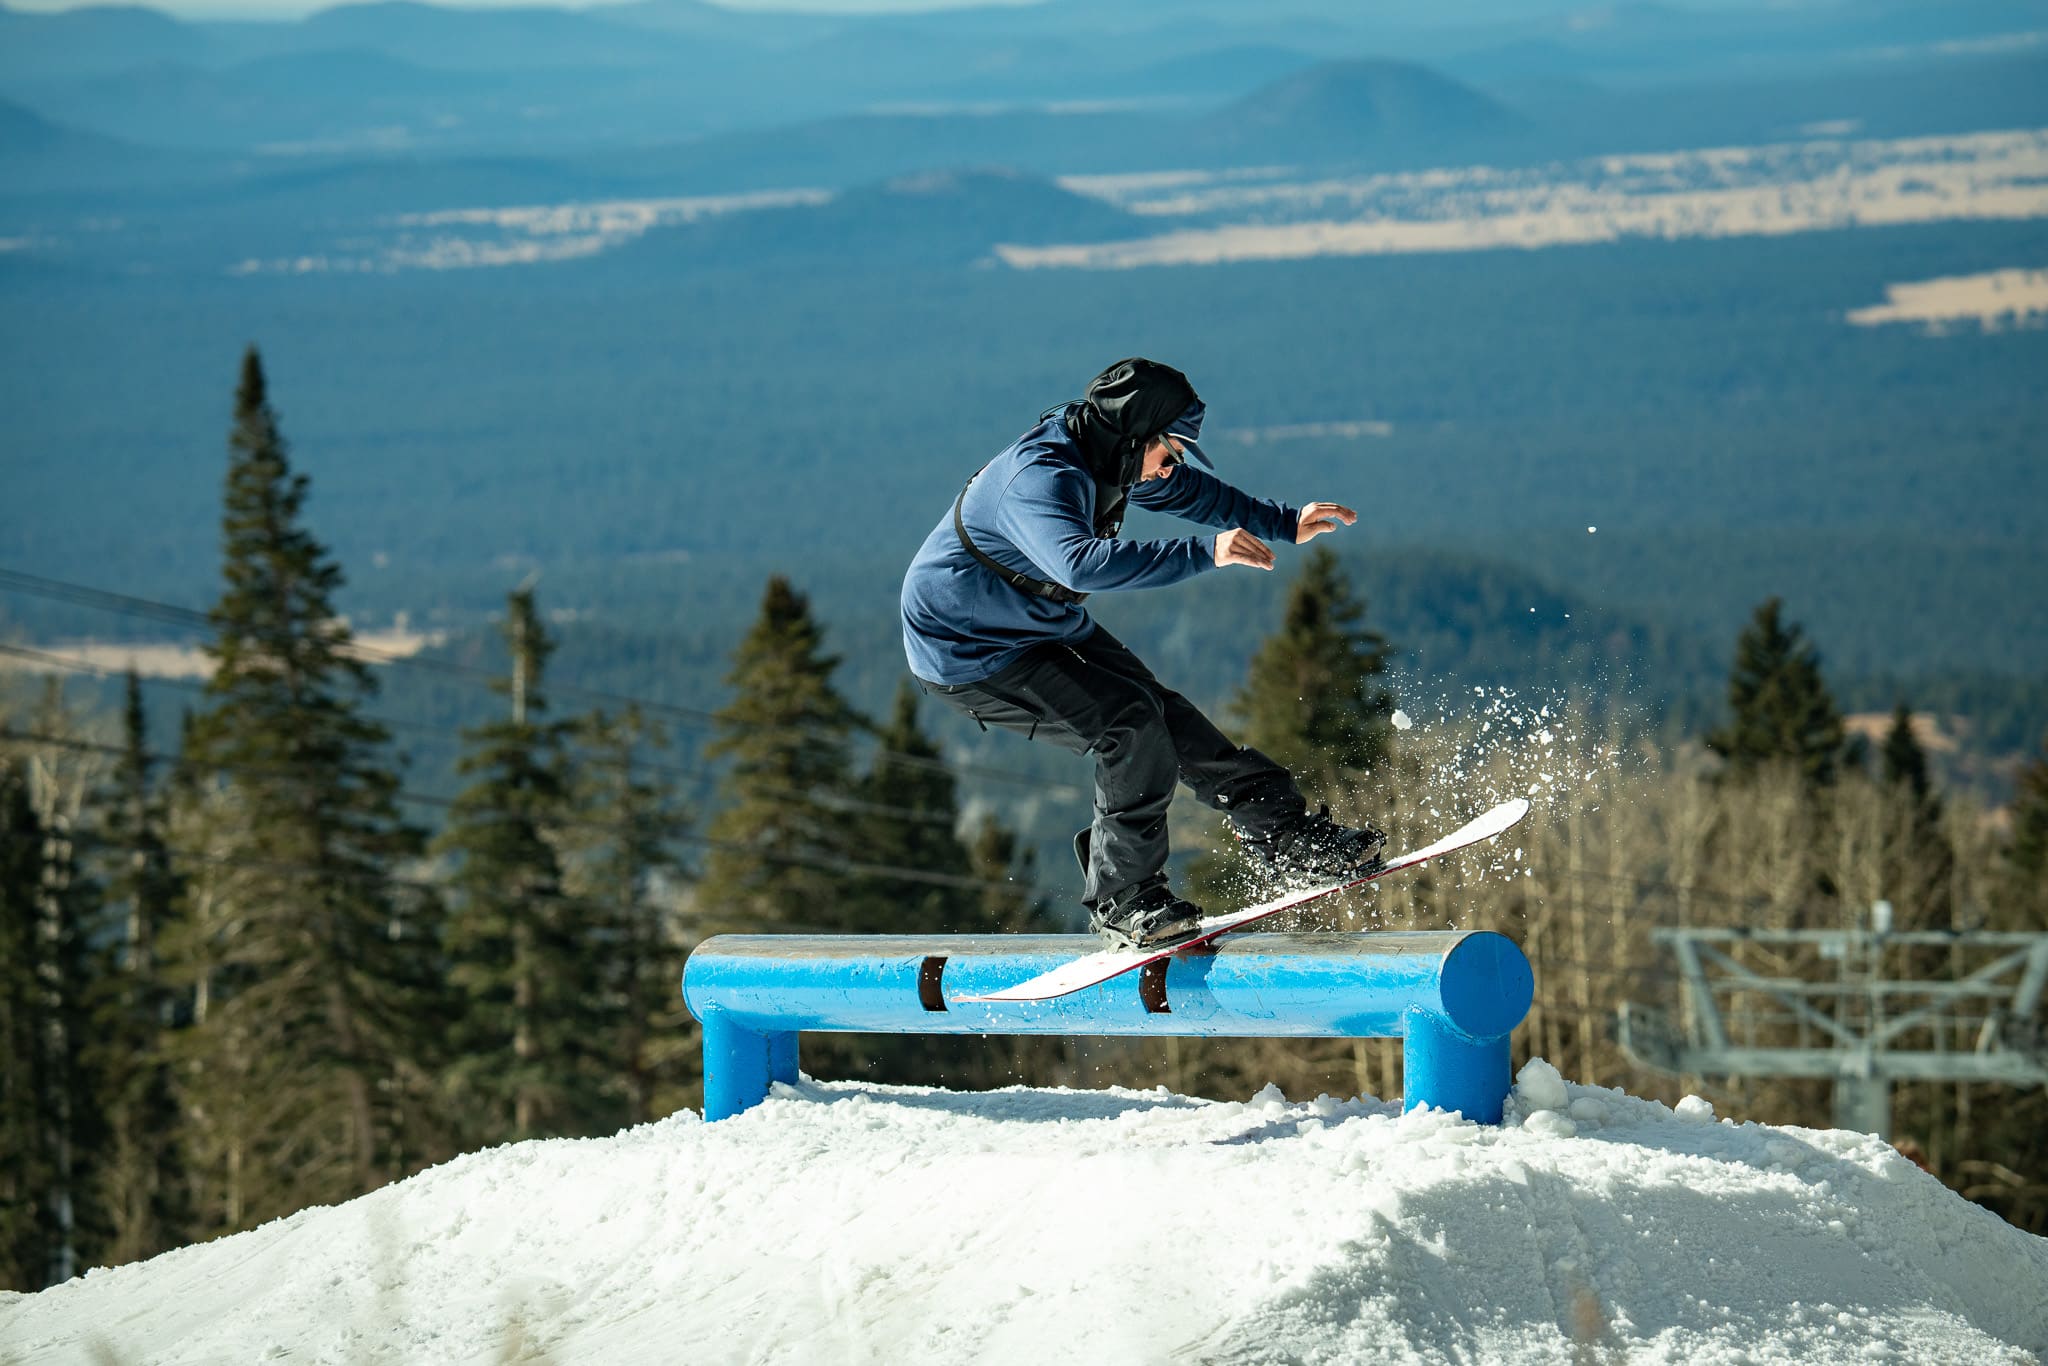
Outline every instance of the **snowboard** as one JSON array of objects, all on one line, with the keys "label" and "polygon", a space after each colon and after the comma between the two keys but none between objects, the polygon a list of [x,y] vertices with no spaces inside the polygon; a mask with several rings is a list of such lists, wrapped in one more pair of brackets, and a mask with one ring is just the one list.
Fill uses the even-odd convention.
[{"label": "snowboard", "polygon": [[1204,918],[1197,936],[1155,949],[1111,949],[1081,957],[1021,983],[991,993],[956,998],[963,1002],[993,1003],[1045,1001],[1068,995],[1181,953],[1196,950],[1229,933],[1276,914],[1294,909],[1502,834],[1522,819],[1529,809],[1528,800],[1519,798],[1500,804],[1429,846],[1386,860],[1359,876],[1294,891],[1237,912]]}]

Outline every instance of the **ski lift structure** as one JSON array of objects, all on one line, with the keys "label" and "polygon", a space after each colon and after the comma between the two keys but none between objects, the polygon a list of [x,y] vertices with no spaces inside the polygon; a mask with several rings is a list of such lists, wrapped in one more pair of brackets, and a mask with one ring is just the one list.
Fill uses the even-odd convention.
[{"label": "ski lift structure", "polygon": [[1891,930],[1891,904],[1875,902],[1868,927],[1831,929],[1659,928],[1650,938],[1675,956],[1678,971],[1681,1025],[1657,1008],[1624,1002],[1617,1017],[1618,1044],[1631,1060],[1650,1070],[1704,1077],[1800,1077],[1832,1080],[1835,1126],[1890,1138],[1892,1085],[1900,1081],[1936,1081],[1967,1084],[2048,1085],[2048,1038],[2039,1009],[2048,980],[2048,933]]}]

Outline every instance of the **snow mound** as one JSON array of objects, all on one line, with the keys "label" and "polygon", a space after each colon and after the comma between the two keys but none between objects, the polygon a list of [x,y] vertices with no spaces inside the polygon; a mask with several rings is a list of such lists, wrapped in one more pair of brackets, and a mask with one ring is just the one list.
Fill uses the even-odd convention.
[{"label": "snow mound", "polygon": [[529,1142],[467,1156],[339,1207],[311,1209],[250,1232],[0,1301],[0,1356],[12,1363],[116,1361],[767,1363],[855,1362],[1850,1361],[2028,1362],[2048,1347],[2048,1242],[2005,1226],[1867,1135],[1717,1122],[1703,1100],[1678,1111],[1529,1067],[1499,1129],[1365,1099],[1290,1103],[1271,1087],[1241,1104],[1154,1092],[1015,1089],[985,1094],[803,1082],[744,1115],[712,1126],[687,1113],[602,1140]]}]

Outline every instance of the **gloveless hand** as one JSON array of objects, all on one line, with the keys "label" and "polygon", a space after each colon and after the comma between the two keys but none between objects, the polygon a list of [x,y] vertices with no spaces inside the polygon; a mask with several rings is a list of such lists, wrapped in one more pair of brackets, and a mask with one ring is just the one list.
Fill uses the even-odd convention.
[{"label": "gloveless hand", "polygon": [[1273,569],[1274,553],[1264,542],[1243,528],[1235,528],[1218,534],[1215,539],[1214,562],[1217,566],[1240,564],[1267,570]]},{"label": "gloveless hand", "polygon": [[1299,516],[1296,543],[1301,544],[1318,535],[1335,530],[1339,524],[1352,525],[1357,519],[1357,513],[1348,507],[1328,502],[1311,502],[1302,509]]}]

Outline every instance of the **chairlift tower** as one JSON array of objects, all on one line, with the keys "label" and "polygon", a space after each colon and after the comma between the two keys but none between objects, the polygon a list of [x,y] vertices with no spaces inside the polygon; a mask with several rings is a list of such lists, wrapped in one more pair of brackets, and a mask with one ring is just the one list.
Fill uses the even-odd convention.
[{"label": "chairlift tower", "polygon": [[[1656,1008],[1624,1002],[1618,1013],[1618,1043],[1631,1060],[1651,1070],[1704,1076],[1809,1077],[1833,1080],[1835,1127],[1890,1137],[1892,1084],[1904,1080],[2048,1086],[2048,1035],[2039,1012],[2048,982],[2048,934],[1975,931],[1891,931],[1891,904],[1877,902],[1868,928],[1829,930],[1664,928],[1650,936],[1676,956],[1681,987],[1681,1028]],[[1747,946],[1746,958],[1767,960],[1762,967],[1737,960]]]}]

